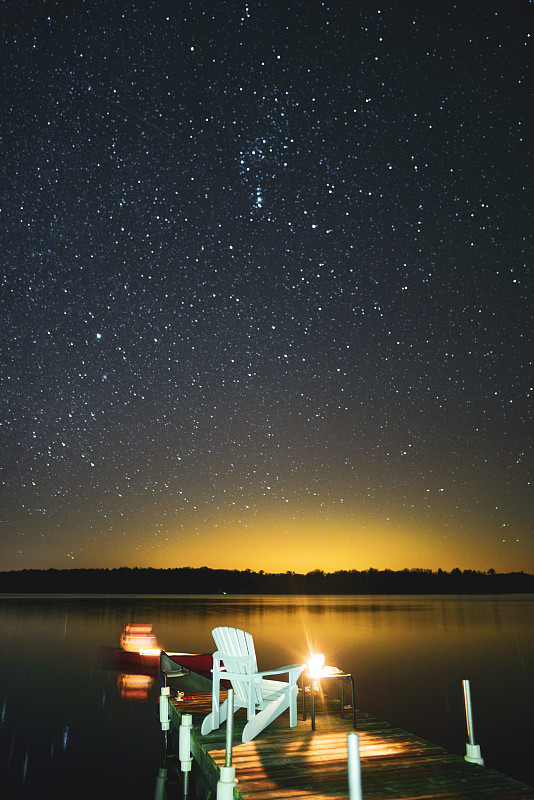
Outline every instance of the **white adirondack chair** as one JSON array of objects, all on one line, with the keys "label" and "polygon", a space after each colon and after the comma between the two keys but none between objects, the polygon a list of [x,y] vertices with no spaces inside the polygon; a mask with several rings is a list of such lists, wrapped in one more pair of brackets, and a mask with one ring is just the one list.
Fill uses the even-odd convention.
[{"label": "white adirondack chair", "polygon": [[[220,680],[230,681],[234,693],[234,710],[246,708],[248,721],[243,730],[242,741],[247,742],[252,740],[278,716],[289,708],[290,728],[297,725],[297,714],[298,680],[306,665],[300,664],[281,667],[273,670],[258,672],[254,644],[251,634],[231,627],[218,627],[213,630],[212,634],[218,649],[213,655],[213,674],[212,711],[203,720],[201,733],[205,735],[218,728],[227,718],[227,700],[220,706]],[[265,675],[282,675],[288,673],[288,681],[264,680]]]}]

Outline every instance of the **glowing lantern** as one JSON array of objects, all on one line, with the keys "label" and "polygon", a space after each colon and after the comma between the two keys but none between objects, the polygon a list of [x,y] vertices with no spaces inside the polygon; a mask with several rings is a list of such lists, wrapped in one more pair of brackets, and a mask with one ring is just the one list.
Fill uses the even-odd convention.
[{"label": "glowing lantern", "polygon": [[321,653],[318,653],[311,656],[307,666],[308,672],[312,677],[317,678],[322,674],[324,668],[325,660],[325,655]]}]

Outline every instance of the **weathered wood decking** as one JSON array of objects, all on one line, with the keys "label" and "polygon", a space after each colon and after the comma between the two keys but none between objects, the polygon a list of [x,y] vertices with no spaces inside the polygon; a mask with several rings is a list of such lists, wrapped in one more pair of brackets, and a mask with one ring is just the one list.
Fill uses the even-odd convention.
[{"label": "weathered wood decking", "polygon": [[[287,711],[251,743],[241,744],[241,734],[245,721],[241,710],[235,716],[233,759],[238,783],[233,795],[236,800],[344,800],[348,797],[347,780],[347,736],[351,723],[350,718],[341,720],[336,710],[317,714],[317,729],[312,732],[310,718],[302,722],[300,705],[297,728],[289,729]],[[386,723],[367,713],[358,710],[356,717],[356,727],[359,737],[362,768],[363,793],[365,800],[520,800],[534,800],[534,789],[493,770],[466,763],[462,756],[448,753],[442,748]],[[193,714],[192,750],[203,785],[199,796],[206,800],[214,797],[220,766],[224,765],[226,725],[204,737],[200,733],[200,721],[211,709],[211,693],[200,693],[189,699],[174,703],[171,711],[172,723],[177,726],[182,713]]]}]

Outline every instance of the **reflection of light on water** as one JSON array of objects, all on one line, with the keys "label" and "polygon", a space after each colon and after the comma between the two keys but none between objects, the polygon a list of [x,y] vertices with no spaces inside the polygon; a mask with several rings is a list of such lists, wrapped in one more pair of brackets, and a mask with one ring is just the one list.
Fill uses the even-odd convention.
[{"label": "reflection of light on water", "polygon": [[8,701],[4,701],[2,708],[0,719],[3,727],[5,721],[6,707],[6,702]]},{"label": "reflection of light on water", "polygon": [[23,764],[23,782],[25,782],[27,774],[28,760],[28,752],[26,752]]},{"label": "reflection of light on water", "polygon": [[69,727],[70,726],[66,725],[65,730],[63,736],[63,748],[65,751],[67,744],[69,732]]},{"label": "reflection of light on water", "polygon": [[121,673],[118,678],[117,685],[122,699],[129,700],[147,701],[149,691],[153,684],[154,680],[152,677],[139,674],[129,674]]}]

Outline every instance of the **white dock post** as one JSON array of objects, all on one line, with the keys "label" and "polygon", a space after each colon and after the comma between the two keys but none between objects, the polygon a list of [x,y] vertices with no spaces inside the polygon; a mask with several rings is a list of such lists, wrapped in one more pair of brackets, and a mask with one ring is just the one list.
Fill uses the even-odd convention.
[{"label": "white dock post", "polygon": [[236,784],[235,773],[235,768],[232,764],[233,727],[234,715],[234,694],[233,689],[228,689],[227,698],[227,718],[226,741],[225,766],[220,767],[220,777],[217,784],[217,789],[216,800],[233,800],[234,788]]},{"label": "white dock post", "polygon": [[168,731],[170,727],[169,705],[170,699],[170,688],[165,686],[161,688],[159,702],[159,715],[162,731]]},{"label": "white dock post", "polygon": [[354,731],[350,731],[347,735],[348,767],[348,794],[349,800],[362,800],[363,796],[362,790],[361,763],[359,748],[359,735]]},{"label": "white dock post", "polygon": [[181,719],[181,723],[179,729],[179,757],[181,770],[183,774],[183,796],[187,797],[189,785],[189,776],[192,766],[191,739],[192,719],[192,714],[182,714]]},{"label": "white dock post", "polygon": [[183,714],[181,718],[181,722],[179,730],[179,754],[180,764],[182,772],[187,773],[191,771],[192,760],[191,747],[191,738],[192,718],[192,714]]},{"label": "white dock post", "polygon": [[466,754],[464,758],[467,762],[479,765],[484,767],[484,761],[481,755],[480,746],[475,743],[475,739],[473,723],[473,719],[470,688],[470,680],[463,680],[463,687],[466,713],[467,729],[469,741],[466,745]]}]

